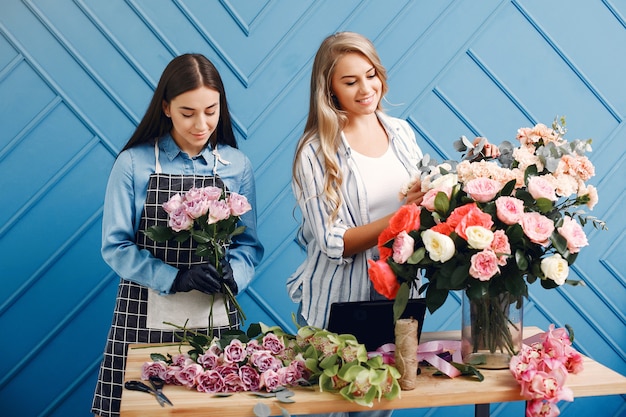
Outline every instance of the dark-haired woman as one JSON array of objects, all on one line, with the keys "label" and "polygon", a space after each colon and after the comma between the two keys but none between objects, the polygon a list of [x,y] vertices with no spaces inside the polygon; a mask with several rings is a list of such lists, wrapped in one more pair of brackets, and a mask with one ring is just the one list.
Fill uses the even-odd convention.
[{"label": "dark-haired woman", "polygon": [[[215,66],[201,54],[186,54],[174,58],[164,70],[145,115],[114,163],[106,190],[103,216],[102,255],[107,264],[120,276],[120,281],[112,325],[109,333],[92,406],[92,413],[104,417],[119,415],[127,348],[130,343],[178,342],[173,327],[164,323],[185,324],[196,331],[219,336],[221,331],[239,326],[237,311],[218,290],[226,284],[234,294],[248,286],[263,255],[263,248],[257,236],[255,182],[250,161],[237,147],[222,80]],[[253,209],[240,217],[241,224],[245,226],[245,232],[235,237],[229,248],[220,272],[203,259],[195,255],[193,243],[153,242],[143,233],[150,225],[167,225],[167,215],[161,205],[176,193],[183,193],[191,187],[219,186],[246,197]]]}]

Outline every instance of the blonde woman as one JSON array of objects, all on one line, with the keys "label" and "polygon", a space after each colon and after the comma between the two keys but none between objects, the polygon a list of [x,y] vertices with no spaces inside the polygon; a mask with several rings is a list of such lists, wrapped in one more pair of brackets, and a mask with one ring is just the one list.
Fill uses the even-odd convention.
[{"label": "blonde woman", "polygon": [[293,164],[293,190],[302,213],[302,222],[298,237],[307,251],[306,259],[288,281],[288,291],[293,301],[300,304],[300,322],[319,327],[326,327],[330,305],[335,302],[368,300],[382,297],[371,288],[367,272],[367,260],[378,257],[376,246],[378,236],[387,225],[390,217],[403,204],[419,204],[423,196],[419,182],[414,185],[403,200],[398,199],[399,191],[411,178],[422,155],[412,130],[406,121],[388,116],[383,111],[381,102],[388,89],[385,70],[372,43],[360,34],[349,32],[340,32],[327,37],[322,43],[315,57],[312,71],[309,114],[304,133],[298,144]]}]

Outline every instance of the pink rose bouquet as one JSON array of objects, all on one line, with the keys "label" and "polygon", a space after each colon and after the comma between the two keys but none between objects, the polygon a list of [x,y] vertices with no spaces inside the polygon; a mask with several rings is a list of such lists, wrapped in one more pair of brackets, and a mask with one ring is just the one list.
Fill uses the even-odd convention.
[{"label": "pink rose bouquet", "polygon": [[[394,313],[397,319],[404,310],[412,287],[425,295],[428,310],[432,313],[442,306],[451,290],[462,290],[471,302],[482,302],[485,308],[475,313],[487,329],[500,335],[491,334],[486,342],[492,352],[496,349],[505,349],[515,354],[503,309],[488,306],[504,304],[519,308],[523,298],[528,296],[528,285],[538,281],[546,289],[579,282],[568,278],[569,268],[583,247],[588,245],[583,227],[590,221],[597,228],[605,228],[604,222],[588,215],[583,211],[584,206],[591,210],[597,202],[597,193],[594,187],[585,183],[594,175],[594,167],[585,155],[590,149],[591,140],[567,142],[563,136],[566,132],[563,119],[553,122],[552,129],[540,123],[532,128],[519,128],[516,138],[521,146],[515,148],[507,141],[500,145],[501,154],[497,161],[481,160],[446,161],[440,165],[426,156],[418,167],[425,196],[421,205],[404,206],[389,220],[389,227],[380,234],[378,244],[380,260],[368,262],[370,278],[376,290],[390,299],[395,299]],[[483,141],[472,152],[479,155]],[[404,192],[410,188],[410,184],[403,187]],[[427,281],[420,283],[422,275]],[[463,137],[462,143],[470,143]],[[458,150],[468,150],[462,146]]]},{"label": "pink rose bouquet", "polygon": [[141,378],[145,380],[155,376],[170,384],[179,385],[202,392],[217,394],[240,392],[264,392],[290,396],[281,390],[291,387],[318,384],[320,390],[338,393],[348,400],[371,407],[374,400],[397,398],[400,392],[398,371],[392,366],[384,363],[381,356],[369,358],[365,346],[361,344],[351,335],[344,334],[340,335],[309,326],[300,328],[295,335],[286,333],[279,326],[269,327],[261,323],[253,323],[245,333],[239,330],[229,331],[220,339],[214,339],[179,326],[174,326],[184,331],[180,345],[187,344],[192,348],[187,352],[172,356],[156,353],[150,354],[151,360],[143,364]]},{"label": "pink rose bouquet", "polygon": [[[239,220],[242,215],[251,210],[251,206],[245,196],[232,192],[228,192],[219,187],[210,186],[201,188],[192,188],[183,194],[176,194],[161,206],[168,215],[168,226],[153,226],[144,232],[148,237],[156,242],[163,242],[173,239],[180,243],[187,241],[191,239],[196,248],[194,253],[217,267],[218,271],[222,269],[220,261],[225,257],[226,250],[234,237],[244,232],[245,226],[239,225]],[[246,317],[229,287],[223,284],[224,293],[228,299],[236,308],[242,320]]]}]

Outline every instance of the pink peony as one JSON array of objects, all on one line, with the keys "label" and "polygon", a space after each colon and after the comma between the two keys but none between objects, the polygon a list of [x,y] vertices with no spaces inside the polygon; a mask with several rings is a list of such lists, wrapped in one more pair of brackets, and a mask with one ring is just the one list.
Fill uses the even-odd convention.
[{"label": "pink peony", "polygon": [[498,257],[498,265],[502,266],[506,265],[508,257],[511,255],[511,249],[508,237],[504,231],[499,229],[494,232],[494,237],[490,248],[495,252]]},{"label": "pink peony", "polygon": [[478,202],[484,203],[493,199],[501,189],[502,187],[499,182],[489,178],[476,178],[469,181],[465,184],[464,191],[473,199]]},{"label": "pink peony", "polygon": [[528,181],[528,191],[534,199],[544,198],[552,201],[556,201],[557,197],[555,192],[555,188],[551,182],[542,176],[531,176]]},{"label": "pink peony", "polygon": [[532,212],[530,213],[524,213],[521,219],[521,225],[525,235],[534,243],[546,246],[549,244],[549,239],[554,230],[554,223],[547,217],[536,212]]},{"label": "pink peony", "polygon": [[491,250],[484,250],[475,254],[471,257],[469,273],[472,277],[479,279],[481,281],[488,281],[499,272],[498,259],[495,253]]},{"label": "pink peony", "polygon": [[499,220],[508,225],[512,225],[520,222],[522,216],[524,212],[524,205],[523,201],[514,197],[503,196],[498,198],[495,202],[496,206],[496,214]]},{"label": "pink peony", "polygon": [[580,224],[567,215],[563,219],[563,225],[557,229],[558,233],[562,236],[567,240],[567,248],[570,253],[578,253],[581,248],[588,245],[588,241],[585,233],[583,229]]}]

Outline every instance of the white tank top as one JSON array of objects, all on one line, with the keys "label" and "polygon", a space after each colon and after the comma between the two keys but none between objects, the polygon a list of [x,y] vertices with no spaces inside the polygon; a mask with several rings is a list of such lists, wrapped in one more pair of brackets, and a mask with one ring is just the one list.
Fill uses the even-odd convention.
[{"label": "white tank top", "polygon": [[402,186],[408,182],[410,178],[409,174],[393,151],[391,145],[389,145],[386,152],[381,157],[369,157],[352,150],[352,155],[363,181],[367,194],[367,199],[369,207],[370,220],[373,221],[391,213],[397,210],[402,204],[398,197]]}]

